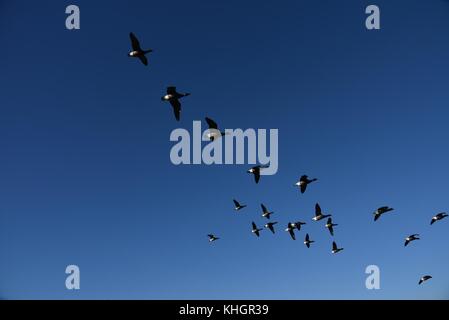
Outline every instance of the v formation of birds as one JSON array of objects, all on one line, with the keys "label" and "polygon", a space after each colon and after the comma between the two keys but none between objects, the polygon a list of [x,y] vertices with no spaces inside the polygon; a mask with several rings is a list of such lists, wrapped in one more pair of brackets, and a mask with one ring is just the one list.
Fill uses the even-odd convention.
[{"label": "v formation of birds", "polygon": [[[165,95],[161,97],[162,101],[169,102],[173,109],[174,116],[177,121],[180,121],[181,113],[181,99],[190,95],[190,93],[178,93],[175,86],[168,86]],[[261,203],[262,217],[268,220],[261,228],[253,221],[251,225],[251,231],[256,237],[260,237],[261,232],[266,229],[275,235],[276,231],[275,225],[279,222],[270,220],[274,212],[269,211],[265,205]],[[143,50],[136,36],[131,31],[130,36],[132,51],[128,53],[128,57],[137,58],[146,66],[148,66],[148,59],[146,55],[154,51],[151,49]],[[327,218],[325,226],[333,238],[334,235],[334,227],[339,226],[333,222],[331,214],[325,214],[318,203],[315,204],[315,216],[311,219],[316,222]],[[207,135],[210,141],[220,138],[226,133],[220,131],[216,122],[207,116],[205,120],[209,128]],[[289,234],[292,240],[296,240],[296,232],[301,231],[301,226],[307,223],[299,221],[293,222],[289,221],[286,226],[285,232]],[[308,186],[318,179],[311,179],[306,175],[302,175],[296,185],[302,194],[306,192]],[[261,171],[267,167],[260,165],[250,168],[247,172],[253,175],[255,183],[259,183],[261,176]],[[373,212],[374,218],[375,222],[383,215],[394,210],[394,209],[384,205]],[[420,240],[419,234],[411,234],[405,238],[404,247],[408,246],[413,241]],[[432,225],[436,222],[448,217],[447,212],[441,212],[432,217],[430,224]],[[307,232],[304,239],[304,244],[308,249],[315,242]],[[334,255],[344,250],[344,248],[337,245],[336,241],[333,241],[331,251]],[[239,211],[247,207],[247,205],[233,199],[235,211]],[[215,242],[221,238],[213,234],[208,234],[209,242]],[[432,278],[430,275],[424,275],[419,280],[418,285]]]}]

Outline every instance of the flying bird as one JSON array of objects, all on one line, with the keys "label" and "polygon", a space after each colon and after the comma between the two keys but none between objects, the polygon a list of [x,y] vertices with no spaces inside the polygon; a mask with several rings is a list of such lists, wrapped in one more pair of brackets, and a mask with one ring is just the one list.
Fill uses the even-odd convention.
[{"label": "flying bird", "polygon": [[209,242],[213,242],[219,239],[221,239],[212,234],[208,234]]},{"label": "flying bird", "polygon": [[299,187],[302,194],[306,191],[308,184],[309,184],[318,180],[316,178],[312,179],[309,179],[307,175],[304,175],[300,177],[300,179],[295,185]]},{"label": "flying bird", "polygon": [[264,217],[268,219],[270,219],[271,214],[274,214],[274,212],[271,212],[266,208],[264,204],[261,204],[262,211],[263,213],[262,212],[262,217]]},{"label": "flying bird", "polygon": [[420,234],[414,234],[412,235],[411,235],[405,238],[405,241],[404,246],[406,246],[411,242],[416,240],[420,240],[419,235]]},{"label": "flying bird", "polygon": [[172,86],[171,87],[167,87],[166,94],[167,95],[162,96],[161,99],[163,101],[169,101],[173,109],[176,120],[179,121],[180,119],[181,108],[181,104],[179,100],[182,98],[190,95],[190,93],[179,93],[176,91],[176,87]]},{"label": "flying bird", "polygon": [[131,43],[132,47],[132,51],[128,53],[128,57],[138,58],[140,59],[142,63],[146,66],[148,65],[148,61],[146,55],[146,54],[151,52],[154,51],[150,49],[148,50],[142,50],[139,41],[135,35],[131,32],[130,35]]},{"label": "flying bird", "polygon": [[294,224],[293,224],[289,222],[286,229],[285,230],[287,233],[288,231],[290,235],[293,240],[297,240],[296,239],[294,231],[295,227]]},{"label": "flying bird", "polygon": [[448,216],[448,214],[444,212],[440,213],[439,213],[433,217],[430,224],[431,224],[431,225],[437,221],[441,220]]},{"label": "flying bird", "polygon": [[243,205],[238,202],[238,201],[234,199],[233,201],[235,206],[234,210],[235,209],[237,211],[238,211],[246,207],[248,205]]},{"label": "flying bird", "polygon": [[256,224],[253,221],[252,224],[252,233],[256,235],[258,238],[260,234],[258,233],[264,229],[257,228]]},{"label": "flying bird", "polygon": [[274,226],[274,225],[278,223],[279,222],[269,222],[265,224],[264,227],[269,229],[273,234],[275,233]]},{"label": "flying bird", "polygon": [[325,226],[329,231],[332,236],[334,236],[334,232],[333,228],[334,226],[338,226],[338,224],[334,224],[332,221],[332,218],[328,218],[327,222]]},{"label": "flying bird", "polygon": [[292,222],[292,227],[297,229],[299,231],[301,230],[301,226],[307,224],[304,222],[298,221],[293,223]]},{"label": "flying bird", "polygon": [[309,234],[306,234],[305,240],[304,243],[309,249],[311,244],[312,243],[313,243],[316,241],[310,240]]},{"label": "flying bird", "polygon": [[260,178],[260,173],[262,169],[267,168],[266,166],[259,166],[261,165],[253,167],[246,172],[254,175],[255,180],[256,184],[259,182]]},{"label": "flying bird", "polygon": [[210,141],[214,141],[216,138],[220,138],[222,136],[227,134],[224,132],[220,132],[220,131],[216,122],[210,118],[206,117],[205,119],[209,127],[209,129],[207,135]]},{"label": "flying bird", "polygon": [[335,241],[333,241],[332,249],[332,253],[335,254],[343,250],[345,249],[343,248],[338,248],[338,247]]},{"label": "flying bird", "polygon": [[430,279],[432,279],[432,276],[428,275],[424,275],[426,276],[421,277],[418,284],[420,285],[424,282]]},{"label": "flying bird", "polygon": [[333,216],[329,214],[327,215],[323,214],[320,206],[317,202],[316,204],[315,207],[315,216],[311,219],[314,221],[319,221],[325,218]]},{"label": "flying bird", "polygon": [[394,210],[394,209],[387,206],[386,206],[378,208],[373,214],[374,214],[374,221],[377,221],[380,217],[382,215],[386,213]]}]

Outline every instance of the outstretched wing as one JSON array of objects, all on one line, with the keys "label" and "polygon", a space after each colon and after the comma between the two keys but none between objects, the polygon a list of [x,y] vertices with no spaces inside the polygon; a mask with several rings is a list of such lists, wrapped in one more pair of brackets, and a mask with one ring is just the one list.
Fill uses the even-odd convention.
[{"label": "outstretched wing", "polygon": [[315,208],[315,214],[318,215],[316,216],[321,215],[322,211],[320,206],[317,202]]},{"label": "outstretched wing", "polygon": [[306,191],[307,187],[307,185],[308,184],[304,183],[300,185],[300,190],[302,194]]},{"label": "outstretched wing", "polygon": [[337,250],[338,248],[336,243],[334,240],[333,245],[333,250]]},{"label": "outstretched wing", "polygon": [[209,127],[209,129],[218,129],[218,127],[217,123],[213,120],[207,117],[205,119]]},{"label": "outstretched wing", "polygon": [[254,173],[255,180],[256,184],[259,182],[260,178],[260,170],[258,169],[256,169]]},{"label": "outstretched wing", "polygon": [[178,99],[171,99],[170,102],[171,106],[172,105],[175,117],[178,122],[180,119],[181,105]]},{"label": "outstretched wing", "polygon": [[131,32],[130,35],[131,42],[133,50],[136,51],[142,51],[141,46],[140,48],[140,44],[136,36]]},{"label": "outstretched wing", "polygon": [[289,231],[289,233],[292,239],[295,240],[296,240],[295,234],[293,229],[290,228]]},{"label": "outstretched wing", "polygon": [[176,93],[176,87],[172,86],[171,87],[167,87],[167,94],[170,95],[175,95]]},{"label": "outstretched wing", "polygon": [[140,55],[139,58],[142,63],[146,66],[148,65],[148,60],[146,56],[144,55]]},{"label": "outstretched wing", "polygon": [[233,201],[235,205],[235,207],[240,207],[240,205],[238,201],[234,199]]}]

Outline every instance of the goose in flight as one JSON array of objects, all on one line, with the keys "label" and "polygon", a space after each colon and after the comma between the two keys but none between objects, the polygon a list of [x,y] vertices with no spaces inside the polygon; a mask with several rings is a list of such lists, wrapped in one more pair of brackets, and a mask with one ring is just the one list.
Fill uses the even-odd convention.
[{"label": "goose in flight", "polygon": [[418,284],[420,285],[424,282],[430,279],[432,279],[432,276],[428,275],[424,275],[426,276],[421,277]]},{"label": "goose in flight", "polygon": [[260,173],[262,169],[267,168],[266,166],[259,166],[261,165],[253,167],[246,172],[254,175],[255,180],[256,184],[259,182],[260,178]]},{"label": "goose in flight", "polygon": [[171,105],[173,109],[176,120],[179,121],[180,119],[181,108],[181,104],[179,100],[182,98],[190,95],[190,93],[179,93],[176,91],[176,87],[172,86],[171,87],[167,87],[166,94],[167,95],[162,96],[161,99],[163,101],[168,101]]},{"label": "goose in flight", "polygon": [[218,126],[216,122],[210,118],[206,117],[205,119],[209,127],[209,129],[207,133],[207,137],[208,137],[210,141],[214,141],[217,138],[221,138],[219,137],[223,136],[227,134],[225,132],[221,132],[218,128]]},{"label": "goose in flight", "polygon": [[258,233],[264,229],[259,228],[258,229],[256,225],[253,221],[252,224],[252,233],[255,234],[258,238],[260,234]]},{"label": "goose in flight", "polygon": [[298,231],[298,233],[301,229],[301,226],[307,224],[304,222],[299,221],[292,223],[292,227],[297,229]]},{"label": "goose in flight", "polygon": [[297,240],[296,239],[294,231],[295,227],[293,223],[289,222],[286,229],[285,230],[287,233],[288,231],[290,235],[293,240]]},{"label": "goose in flight", "polygon": [[274,226],[274,225],[278,223],[279,222],[269,222],[265,224],[264,227],[269,229],[273,234],[275,233]]},{"label": "goose in flight", "polygon": [[233,201],[235,206],[234,210],[235,209],[237,211],[238,211],[246,207],[248,205],[243,205],[238,202],[238,201],[234,199]]},{"label": "goose in flight", "polygon": [[377,221],[380,217],[382,215],[386,213],[394,210],[394,209],[387,206],[386,206],[378,208],[373,214],[374,214],[374,221]]},{"label": "goose in flight", "polygon": [[334,226],[338,226],[338,224],[334,224],[332,221],[332,218],[328,218],[327,222],[325,226],[329,231],[332,236],[334,236],[334,232],[333,228]]},{"label": "goose in flight", "polygon": [[413,234],[405,238],[405,241],[404,246],[406,246],[411,242],[416,240],[420,240],[419,235],[420,234]]},{"label": "goose in flight", "polygon": [[295,185],[299,187],[302,194],[306,191],[308,184],[309,184],[318,180],[316,178],[312,179],[309,179],[307,175],[304,175],[300,177],[300,179]]},{"label": "goose in flight", "polygon": [[332,253],[335,254],[343,250],[345,249],[343,248],[338,248],[338,247],[335,241],[333,241],[332,249]]},{"label": "goose in flight", "polygon": [[131,32],[130,35],[131,43],[132,47],[132,51],[128,53],[128,56],[131,57],[135,58],[139,58],[142,63],[146,66],[148,65],[148,61],[146,55],[146,54],[151,52],[154,51],[150,49],[148,50],[142,50],[139,41],[135,35]]},{"label": "goose in flight", "polygon": [[311,244],[312,243],[313,243],[316,241],[310,240],[309,234],[306,234],[305,240],[304,243],[309,249]]},{"label": "goose in flight", "polygon": [[444,212],[440,213],[439,213],[433,217],[430,224],[431,224],[431,225],[437,221],[441,220],[448,216],[448,214]]},{"label": "goose in flight", "polygon": [[271,214],[274,214],[274,212],[271,212],[266,208],[264,204],[261,204],[262,211],[263,213],[262,212],[262,217],[264,217],[268,219],[270,219]]},{"label": "goose in flight", "polygon": [[209,242],[213,242],[219,239],[221,239],[212,234],[208,234]]},{"label": "goose in flight", "polygon": [[319,221],[325,218],[333,216],[329,214],[327,215],[323,214],[320,206],[317,202],[316,204],[315,207],[315,216],[311,219],[314,221]]}]

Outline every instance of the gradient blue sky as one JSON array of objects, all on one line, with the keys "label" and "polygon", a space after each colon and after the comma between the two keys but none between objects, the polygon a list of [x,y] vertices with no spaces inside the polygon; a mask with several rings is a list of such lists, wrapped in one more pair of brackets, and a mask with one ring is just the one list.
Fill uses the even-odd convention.
[{"label": "gradient blue sky", "polygon": [[[429,226],[431,216],[448,208],[449,1],[438,0],[316,1],[132,1],[0,1],[0,297],[14,299],[116,299],[231,299],[449,299],[449,220]],[[173,166],[169,160],[170,132],[177,127],[191,128],[193,120],[201,120],[208,115],[225,128],[279,128],[279,173],[262,179],[258,186],[246,172],[248,165],[218,166]],[[261,201],[277,213],[272,217],[284,228],[288,220],[304,220],[308,222],[294,243],[281,228],[275,236],[264,231],[259,239],[250,233],[250,222],[264,223],[260,215]],[[170,106],[159,101],[168,84],[193,94],[185,99],[182,122],[174,121]],[[332,239],[322,223],[311,222],[316,201],[338,222],[334,238],[346,250],[335,256],[330,253]],[[128,57],[130,31],[135,32],[145,47],[154,49],[148,68]],[[81,31],[65,30],[65,7],[71,3],[81,6]],[[68,291],[65,287],[65,267],[71,263],[81,267],[81,291]],[[381,7],[381,31],[365,30],[365,7],[372,3]],[[372,263],[381,268],[381,290],[369,291],[365,288],[365,268]],[[320,179],[303,196],[292,186],[303,173]],[[371,211],[382,205],[391,205],[396,211],[374,223]],[[423,239],[404,249],[403,237],[419,232]],[[232,202],[234,196],[249,206],[237,216]],[[317,243],[309,250],[301,242],[307,231]],[[422,286],[416,285],[420,276],[430,273],[435,278]],[[223,239],[212,244],[207,242],[207,233],[215,233]]]}]

